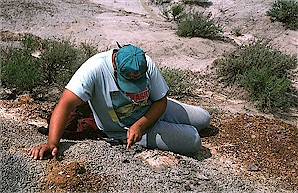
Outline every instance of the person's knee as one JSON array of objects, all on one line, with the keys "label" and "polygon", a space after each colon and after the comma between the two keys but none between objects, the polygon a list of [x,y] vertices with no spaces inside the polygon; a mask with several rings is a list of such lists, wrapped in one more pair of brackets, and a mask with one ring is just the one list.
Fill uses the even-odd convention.
[{"label": "person's knee", "polygon": [[185,141],[183,144],[175,146],[175,148],[173,148],[173,152],[185,155],[189,155],[189,154],[197,152],[201,147],[202,149],[202,142],[200,137],[198,133],[196,133],[195,136],[192,137],[192,139],[189,139],[186,144]]},{"label": "person's knee", "polygon": [[205,113],[205,119],[203,120],[205,120],[204,124],[204,128],[208,127],[210,123],[211,119],[211,117],[208,111],[207,110],[203,110],[205,111],[204,115]]},{"label": "person's knee", "polygon": [[[146,142],[147,142],[146,146],[149,148],[157,148],[162,150],[166,150],[181,154],[189,154],[198,151],[202,146],[201,138],[196,127],[192,126],[193,125],[176,124],[160,121],[153,127],[147,131],[147,138]],[[209,118],[209,112],[207,116]],[[208,121],[209,124],[209,120]]]},{"label": "person's knee", "polygon": [[198,131],[199,131],[209,126],[211,119],[209,112],[207,110],[201,109],[200,112],[201,110],[200,116],[196,121],[196,123],[194,125]]},{"label": "person's knee", "polygon": [[150,140],[149,139],[148,144],[144,145],[145,144],[139,144],[141,145],[148,148],[152,149],[157,148],[161,150],[172,151],[172,152],[184,155],[187,155],[198,151],[202,146],[202,142],[200,137],[198,133],[196,132],[194,135],[186,137],[182,137],[175,140],[165,139],[163,139],[161,135],[157,134],[155,140]]},{"label": "person's knee", "polygon": [[196,152],[201,148],[202,148],[202,142],[200,137],[198,133],[197,135],[196,133],[195,138],[193,142],[192,146],[189,147],[188,152],[184,153],[187,154],[188,154]]}]

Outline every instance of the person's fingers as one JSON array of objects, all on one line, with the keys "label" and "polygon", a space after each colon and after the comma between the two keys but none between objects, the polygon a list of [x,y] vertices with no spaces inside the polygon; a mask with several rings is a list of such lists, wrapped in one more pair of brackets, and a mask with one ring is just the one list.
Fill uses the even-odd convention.
[{"label": "person's fingers", "polygon": [[39,147],[35,147],[32,154],[33,159],[37,160],[38,159],[40,147],[38,146]]},{"label": "person's fingers", "polygon": [[133,137],[131,134],[127,139],[127,148],[129,148],[133,145],[134,141]]},{"label": "person's fingers", "polygon": [[142,136],[137,133],[132,132],[131,133],[129,129],[127,132],[127,148],[129,148],[137,142],[141,140]]},{"label": "person's fingers", "polygon": [[127,141],[127,148],[130,148],[132,145],[132,138],[128,138]]},{"label": "person's fingers", "polygon": [[47,159],[50,157],[46,156],[49,154],[53,156],[54,156],[58,153],[58,149],[55,145],[51,146],[50,146],[47,144],[43,144],[39,146],[37,146],[35,147],[30,150],[28,154],[30,156],[34,159],[36,160],[39,159]]},{"label": "person's fingers", "polygon": [[58,150],[57,146],[56,148],[55,146],[52,151],[52,156],[55,156],[57,154]]},{"label": "person's fingers", "polygon": [[44,152],[48,150],[46,146],[42,146],[40,150],[39,151],[39,159],[43,159]]},{"label": "person's fingers", "polygon": [[128,141],[127,148],[129,148],[133,145],[138,141],[138,136],[136,135],[131,135],[129,139],[128,137]]},{"label": "person's fingers", "polygon": [[130,132],[128,129],[127,134],[127,138],[126,136],[127,140],[127,148],[130,148],[131,144],[130,146],[131,143]]},{"label": "person's fingers", "polygon": [[134,142],[135,140],[135,143],[141,140],[141,136],[140,135],[136,135],[135,138]]},{"label": "person's fingers", "polygon": [[32,147],[28,153],[29,156],[32,155],[33,148]]},{"label": "person's fingers", "polygon": [[127,133],[127,139],[131,138],[130,137],[130,130],[128,130]]}]

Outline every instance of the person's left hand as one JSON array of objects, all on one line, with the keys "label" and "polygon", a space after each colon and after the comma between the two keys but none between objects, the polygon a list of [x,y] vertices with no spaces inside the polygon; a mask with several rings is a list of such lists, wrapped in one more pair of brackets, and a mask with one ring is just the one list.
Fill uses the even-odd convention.
[{"label": "person's left hand", "polygon": [[142,136],[142,133],[140,128],[136,126],[132,125],[127,132],[127,148],[129,148],[137,142],[141,140]]}]

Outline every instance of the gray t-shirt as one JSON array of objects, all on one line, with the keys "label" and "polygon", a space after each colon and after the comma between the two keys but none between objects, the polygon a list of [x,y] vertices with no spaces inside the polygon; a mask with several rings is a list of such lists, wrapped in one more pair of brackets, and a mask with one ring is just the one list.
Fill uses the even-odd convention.
[{"label": "gray t-shirt", "polygon": [[93,113],[97,126],[105,132],[110,138],[122,139],[126,138],[126,132],[129,127],[141,117],[145,114],[150,106],[152,101],[156,101],[165,96],[168,90],[168,87],[160,72],[150,57],[146,55],[146,57],[148,68],[146,75],[148,79],[147,87],[139,93],[125,93],[118,88],[115,80],[114,71],[112,63],[112,58],[113,50],[108,50],[110,51],[100,53],[95,55],[86,61],[77,71],[73,76],[67,85],[66,88],[71,91],[84,101],[88,101]]}]

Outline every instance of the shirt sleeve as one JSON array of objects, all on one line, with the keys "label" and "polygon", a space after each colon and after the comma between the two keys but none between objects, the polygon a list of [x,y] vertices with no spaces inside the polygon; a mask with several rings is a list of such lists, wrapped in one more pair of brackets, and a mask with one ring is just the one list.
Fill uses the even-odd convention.
[{"label": "shirt sleeve", "polygon": [[93,57],[86,61],[75,73],[72,77],[68,84],[67,84],[65,88],[71,91],[84,101],[86,102],[86,101],[90,100],[94,89],[94,85],[96,77],[96,73],[98,70],[95,65],[96,64],[95,57]]},{"label": "shirt sleeve", "polygon": [[148,76],[150,88],[150,98],[152,101],[156,101],[166,96],[167,92],[168,92],[169,88],[161,73],[157,67],[154,62],[150,57],[146,55],[146,58],[148,66]]}]

